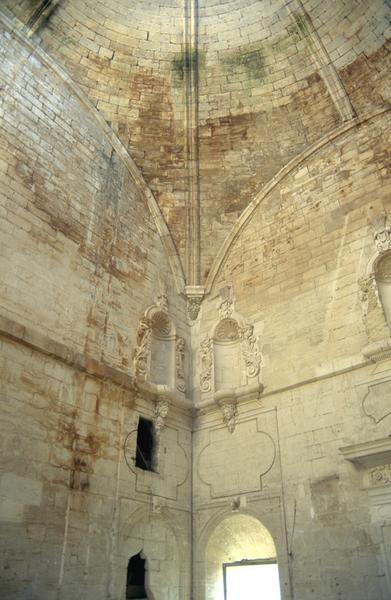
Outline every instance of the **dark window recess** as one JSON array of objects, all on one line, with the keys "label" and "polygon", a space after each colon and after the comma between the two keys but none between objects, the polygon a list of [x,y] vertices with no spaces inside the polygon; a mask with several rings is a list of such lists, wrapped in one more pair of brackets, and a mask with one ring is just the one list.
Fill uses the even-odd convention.
[{"label": "dark window recess", "polygon": [[137,436],[136,459],[135,463],[137,468],[138,467],[145,470],[151,471],[155,471],[155,439],[154,426],[152,421],[139,417]]},{"label": "dark window recess", "polygon": [[145,587],[145,560],[141,556],[141,552],[131,558],[128,563],[127,574],[126,596],[126,600],[147,598]]}]

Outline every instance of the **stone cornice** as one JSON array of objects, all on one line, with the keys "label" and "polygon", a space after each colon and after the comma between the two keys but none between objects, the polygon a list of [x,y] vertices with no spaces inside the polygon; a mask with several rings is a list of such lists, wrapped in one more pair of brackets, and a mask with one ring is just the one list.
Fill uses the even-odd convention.
[{"label": "stone cornice", "polygon": [[85,373],[91,377],[112,382],[112,383],[130,391],[135,397],[139,395],[145,399],[153,402],[160,397],[167,397],[173,406],[190,412],[194,409],[192,403],[180,394],[174,393],[163,386],[140,384],[133,375],[125,373],[101,360],[81,353],[29,327],[2,316],[0,316],[0,338],[9,339],[42,354],[50,357],[81,372]]},{"label": "stone cornice", "polygon": [[383,438],[355,444],[340,448],[340,451],[344,458],[361,468],[367,468],[385,464],[391,463],[391,437]]}]

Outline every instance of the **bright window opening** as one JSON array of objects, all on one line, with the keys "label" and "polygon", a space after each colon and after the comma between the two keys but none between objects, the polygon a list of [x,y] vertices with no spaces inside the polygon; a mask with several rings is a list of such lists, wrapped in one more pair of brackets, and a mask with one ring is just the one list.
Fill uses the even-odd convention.
[{"label": "bright window opening", "polygon": [[223,564],[224,574],[224,600],[281,600],[278,567],[277,563],[273,561],[241,561],[243,562]]}]

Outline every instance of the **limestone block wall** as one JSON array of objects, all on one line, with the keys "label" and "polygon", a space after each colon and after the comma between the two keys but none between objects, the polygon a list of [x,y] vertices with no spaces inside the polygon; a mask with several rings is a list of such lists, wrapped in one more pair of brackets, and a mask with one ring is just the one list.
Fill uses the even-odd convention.
[{"label": "limestone block wall", "polygon": [[[202,368],[200,343],[215,324],[228,289],[232,289],[236,310],[253,326],[262,356],[261,369],[264,390],[237,401],[231,433],[223,410],[202,391],[199,373],[194,376],[194,392],[198,408],[194,436],[195,597],[206,599],[211,585],[217,584],[209,579],[208,542],[219,523],[238,514],[253,516],[271,533],[276,546],[283,598],[362,599],[388,598],[390,592],[389,495],[387,466],[355,465],[347,460],[340,448],[374,442],[388,437],[391,417],[389,401],[390,361],[386,352],[372,363],[365,351],[373,333],[377,340],[391,339],[379,298],[373,300],[377,317],[369,325],[366,300],[359,283],[377,252],[374,214],[390,213],[389,142],[389,115],[387,111],[347,130],[313,153],[278,180],[238,224],[209,294],[202,305],[200,321],[194,326],[193,345],[198,354],[198,367]],[[389,462],[390,454],[380,460]]]},{"label": "limestone block wall", "polygon": [[264,2],[233,0],[218,2],[200,2],[200,172],[202,239],[202,276],[207,277],[216,251],[244,209],[268,181],[286,164],[320,138],[349,119],[390,102],[386,84],[389,67],[387,44],[389,37],[389,6],[382,0],[358,0],[353,2],[283,1]]},{"label": "limestone block wall", "polygon": [[1,572],[0,589],[2,597],[9,599],[42,598],[125,598],[127,564],[131,557],[142,550],[147,560],[147,589],[163,600],[179,600],[188,594],[190,579],[189,513],[190,497],[190,437],[189,424],[185,414],[171,412],[161,435],[157,474],[134,467],[138,415],[154,419],[151,403],[135,399],[134,392],[110,381],[92,377],[51,357],[7,339],[1,339],[1,440],[0,514],[2,535],[0,554]]},{"label": "limestone block wall", "polygon": [[[201,283],[205,282],[217,251],[242,211],[269,180],[287,163],[336,127],[389,102],[389,90],[386,82],[389,69],[389,6],[386,0],[340,0],[326,3],[318,0],[274,0],[270,3],[238,0],[196,2],[192,0],[128,1],[52,0],[42,18],[34,21],[33,17],[42,2],[30,0],[4,0],[2,6],[17,18],[27,35],[35,34],[37,41],[77,82],[130,151],[156,197],[167,221],[178,251],[185,265],[187,227],[192,220],[189,210],[200,210],[200,221]],[[190,13],[194,13],[193,36],[188,33]]]},{"label": "limestone block wall", "polygon": [[[157,600],[210,599],[222,583],[217,561],[277,554],[283,599],[387,600],[391,586],[390,452],[384,450],[379,463],[352,464],[340,449],[386,439],[389,434],[390,334],[372,271],[380,252],[390,252],[389,111],[387,107],[386,2],[275,2],[270,12],[264,3],[214,2],[200,5],[199,88],[202,271],[208,287],[198,320],[188,327],[184,298],[177,293],[172,268],[177,258],[167,227],[138,170],[113,133],[129,148],[157,197],[180,251],[184,252],[186,223],[184,201],[189,183],[184,163],[184,73],[193,68],[182,55],[182,2],[59,2],[37,29],[28,25],[38,1],[3,2],[25,25],[22,36],[37,35],[30,44],[18,34],[19,23],[1,26],[0,69],[0,391],[1,401],[0,516],[2,529],[0,594],[9,599],[124,598],[128,559],[141,551],[147,557],[147,589]],[[160,433],[157,473],[135,467],[137,426],[140,415],[156,422]],[[145,381],[150,308],[165,305],[176,334],[164,333],[166,322],[154,323],[154,376]],[[158,408],[156,389],[148,385],[176,381],[164,371],[171,363],[186,390]],[[199,347],[221,320],[217,389],[213,388],[213,365]],[[260,539],[244,540],[239,531],[246,518],[259,522]],[[237,321],[224,314],[223,300],[233,295]],[[220,531],[231,533],[238,546],[224,545]],[[39,47],[39,43],[66,69],[78,86]],[[158,356],[169,343],[171,355],[160,361]],[[212,384],[202,391],[201,376]]]},{"label": "limestone block wall", "polygon": [[0,207],[1,220],[0,353],[1,444],[0,477],[1,564],[0,597],[12,600],[66,598],[104,599],[125,597],[126,571],[129,558],[142,550],[146,556],[147,587],[164,600],[180,600],[188,594],[190,555],[190,423],[187,409],[171,406],[161,427],[157,473],[147,472],[135,467],[137,423],[140,415],[155,421],[156,417],[154,398],[142,396],[135,385],[133,362],[139,324],[146,308],[163,294],[178,335],[188,344],[184,299],[177,295],[166,254],[144,191],[124,160],[120,150],[115,149],[91,110],[43,56],[21,42],[16,32],[1,28],[0,168],[1,172]]},{"label": "limestone block wall", "polygon": [[284,173],[282,177],[272,181],[268,191],[257,199],[235,228],[222,261],[215,263],[220,266],[210,296],[203,305],[201,335],[210,330],[218,315],[219,289],[232,285],[236,310],[254,323],[256,332],[260,337],[263,356],[263,378],[269,387],[287,385],[360,362],[361,351],[368,341],[363,318],[363,304],[360,299],[359,279],[366,274],[368,264],[376,251],[373,228],[370,223],[373,214],[389,211],[390,202],[389,161],[389,112],[385,111],[370,120],[349,128]]},{"label": "limestone block wall", "polygon": [[[235,516],[247,515],[255,518],[270,532],[276,546],[283,600],[294,598],[305,600],[314,597],[330,600],[337,598],[368,600],[387,599],[390,591],[389,571],[390,557],[384,533],[390,516],[383,508],[382,516],[373,518],[370,494],[374,488],[380,489],[385,480],[364,481],[369,472],[357,469],[342,456],[340,448],[360,441],[373,440],[388,436],[391,415],[387,398],[391,373],[389,361],[383,364],[381,377],[374,366],[273,394],[264,393],[264,397],[240,404],[235,431],[231,435],[223,422],[219,408],[199,417],[194,436],[195,597],[204,600],[222,577],[222,567],[210,578],[212,558],[208,554],[208,544],[219,523],[230,517],[234,530]],[[230,546],[234,535],[228,534],[220,546],[222,553],[226,547],[226,563],[238,560]],[[248,535],[241,546],[240,559],[252,557],[250,539]],[[380,386],[375,399],[367,396],[371,385]],[[270,555],[260,548],[256,558],[266,558]]]},{"label": "limestone block wall", "polygon": [[[144,0],[130,3],[124,0],[90,2],[82,0],[62,0],[33,30],[40,39],[41,46],[64,67],[73,79],[83,89],[129,150],[157,198],[173,233],[178,250],[182,253],[185,247],[186,220],[185,216],[184,127],[184,114],[185,108],[183,78],[186,67],[183,49],[183,2],[166,0],[158,3]],[[4,6],[26,25],[34,8],[30,0],[19,2],[5,0]]]}]

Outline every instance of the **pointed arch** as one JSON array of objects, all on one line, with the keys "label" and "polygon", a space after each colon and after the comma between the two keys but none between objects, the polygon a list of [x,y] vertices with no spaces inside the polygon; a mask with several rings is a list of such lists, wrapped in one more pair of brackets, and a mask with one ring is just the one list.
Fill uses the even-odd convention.
[{"label": "pointed arch", "polygon": [[299,166],[320,150],[349,131],[381,116],[389,111],[391,107],[387,105],[383,108],[363,115],[359,117],[355,118],[330,132],[290,161],[270,180],[261,189],[243,211],[239,218],[235,223],[225,239],[218,252],[210,270],[205,286],[205,294],[209,294],[213,287],[215,280],[223,265],[227,255],[242,230],[248,222],[256,209],[267,196],[286,178]]}]

